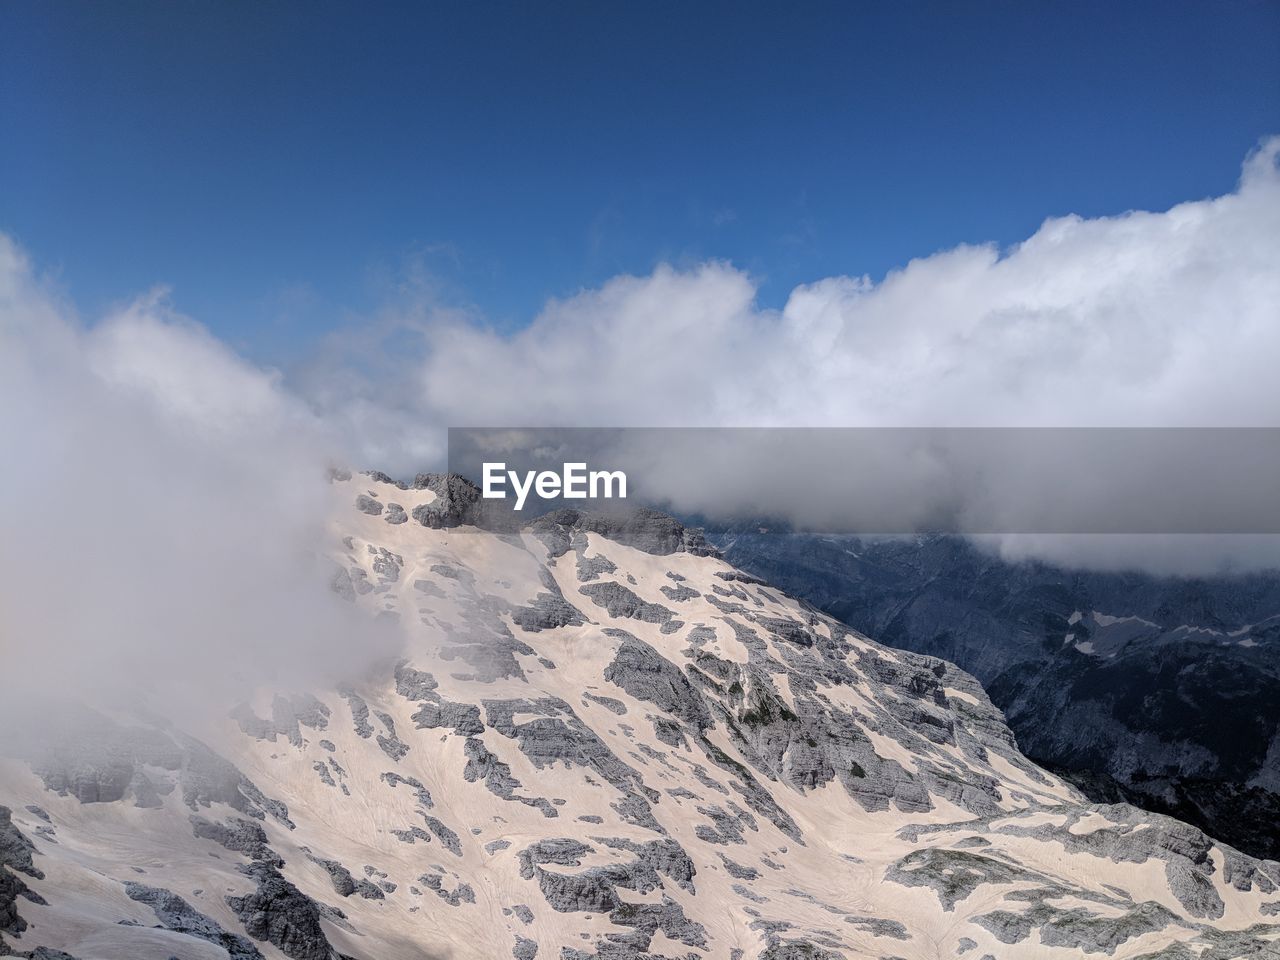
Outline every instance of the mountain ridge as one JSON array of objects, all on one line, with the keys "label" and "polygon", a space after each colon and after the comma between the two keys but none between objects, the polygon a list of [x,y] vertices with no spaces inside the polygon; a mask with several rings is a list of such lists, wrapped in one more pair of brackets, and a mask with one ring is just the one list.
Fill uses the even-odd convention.
[{"label": "mountain ridge", "polygon": [[1074,787],[1024,759],[1004,719],[975,679],[946,661],[885,647],[730,565],[678,521],[649,512],[629,521],[568,511],[537,519],[515,534],[451,522],[472,515],[468,491],[446,480],[409,484],[335,473],[330,523],[334,595],[403,632],[403,650],[331,689],[268,684],[193,732],[107,712],[66,720],[72,734],[0,754],[0,798],[13,833],[1,847],[0,925],[8,949],[34,955],[212,960],[450,957],[780,960],[863,958],[1154,956],[1199,958],[1273,955],[1280,932],[1280,864],[1255,860],[1184,824],[1122,805],[1088,805]]},{"label": "mountain ridge", "polygon": [[1263,574],[1216,578],[1161,578],[1142,574],[1071,571],[1036,562],[1006,562],[952,536],[873,541],[849,537],[765,536],[739,532],[715,538],[732,562],[767,577],[831,615],[891,645],[950,659],[975,675],[1005,712],[1027,754],[1085,787],[1097,799],[1117,797],[1186,820],[1260,857],[1280,857],[1280,716],[1273,694],[1280,682],[1280,579]]}]

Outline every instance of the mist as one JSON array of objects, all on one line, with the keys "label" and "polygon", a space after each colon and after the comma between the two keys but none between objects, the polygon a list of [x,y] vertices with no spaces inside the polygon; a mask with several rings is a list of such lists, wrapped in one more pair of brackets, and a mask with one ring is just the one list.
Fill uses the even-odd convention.
[{"label": "mist", "polygon": [[[396,651],[396,633],[364,621],[328,591],[329,466],[376,468],[401,476],[443,467],[447,426],[1279,426],[1280,396],[1280,179],[1277,137],[1246,158],[1236,191],[1157,212],[1052,219],[1017,247],[964,246],[922,257],[883,278],[832,276],[795,289],[779,311],[759,306],[755,277],[722,261],[627,276],[549,303],[523,329],[500,333],[470,311],[414,293],[393,301],[284,373],[247,360],[171,304],[181,296],[154,289],[104,316],[85,318],[21,251],[20,238],[0,239],[0,427],[6,454],[0,481],[6,602],[0,612],[7,685],[144,697],[170,713],[200,699],[221,703],[278,676],[300,685],[341,679]],[[1087,567],[1183,574],[1254,571],[1280,564],[1275,537],[1076,537],[1023,535],[982,540],[1005,555]],[[689,482],[677,470],[646,487],[674,501]],[[928,516],[930,484],[906,483],[909,510]],[[393,336],[414,348],[377,356],[378,346]],[[376,355],[350,356],[354,341]]]},{"label": "mist", "polygon": [[282,387],[278,374],[251,366],[152,292],[91,326],[80,325],[65,302],[39,282],[22,253],[10,242],[0,242],[0,430],[6,454],[0,480],[4,535],[0,563],[6,598],[0,610],[6,704],[30,690],[65,699],[144,706],[170,717],[189,717],[226,704],[271,680],[300,685],[349,678],[372,658],[394,653],[396,639],[328,591],[327,517],[331,509],[325,468],[342,447],[304,404]]}]

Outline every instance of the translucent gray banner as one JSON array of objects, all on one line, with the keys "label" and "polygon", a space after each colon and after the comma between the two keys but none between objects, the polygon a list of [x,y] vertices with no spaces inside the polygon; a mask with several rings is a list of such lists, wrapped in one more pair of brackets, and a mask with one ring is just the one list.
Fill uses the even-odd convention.
[{"label": "translucent gray banner", "polygon": [[[697,519],[709,527],[861,534],[944,533],[1141,534],[1280,534],[1280,428],[453,428],[448,433],[449,469],[480,486],[486,514],[515,523],[560,508],[606,511],[646,506]],[[618,474],[625,474],[625,497],[619,496]]]}]

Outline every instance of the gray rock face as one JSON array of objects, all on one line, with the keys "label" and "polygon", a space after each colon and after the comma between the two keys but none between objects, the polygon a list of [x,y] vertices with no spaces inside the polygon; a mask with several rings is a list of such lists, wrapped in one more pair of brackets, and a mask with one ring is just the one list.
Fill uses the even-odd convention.
[{"label": "gray rock face", "polygon": [[606,557],[599,555],[587,557],[585,551],[577,557],[576,568],[576,575],[579,582],[586,583],[597,579],[602,576],[614,573],[617,569],[616,565]]},{"label": "gray rock face", "polygon": [[516,796],[515,791],[521,788],[521,781],[511,776],[511,766],[503,762],[476,737],[469,737],[464,746],[467,761],[463,773],[464,780],[471,782],[482,780],[489,791],[500,798],[538,808],[546,818],[556,818],[559,814],[551,803],[544,798]]},{"label": "gray rock face", "polygon": [[450,728],[456,734],[462,736],[473,736],[483,733],[485,728],[481,720],[479,707],[475,705],[459,703],[436,698],[434,702],[425,703],[412,718],[418,729]]},{"label": "gray rock face", "polygon": [[339,956],[329,942],[320,924],[321,912],[317,904],[280,875],[278,871],[266,864],[251,864],[245,872],[257,882],[257,889],[248,895],[225,897],[227,904],[240,920],[250,937],[270,943],[293,960],[339,960]]},{"label": "gray rock face", "polygon": [[579,587],[579,592],[588,597],[593,603],[602,608],[613,618],[626,617],[637,619],[645,622],[663,624],[671,620],[674,615],[672,611],[660,605],[644,601],[634,592],[615,581],[607,581],[600,583],[588,583]]},{"label": "gray rock face", "polygon": [[841,955],[822,948],[808,941],[800,940],[774,940],[760,956],[759,960],[843,960]]},{"label": "gray rock face", "polygon": [[626,945],[643,952],[648,949],[654,935],[660,931],[669,939],[683,943],[687,946],[706,949],[707,943],[706,929],[701,924],[687,918],[681,906],[664,895],[660,903],[633,903],[622,900],[610,913],[609,918],[612,923],[622,926],[635,928],[636,933],[625,940]]},{"label": "gray rock face", "polygon": [[[35,848],[11,821],[11,810],[0,805],[0,931],[18,935],[27,929],[27,924],[18,913],[16,902],[20,896],[35,904],[45,904],[44,899],[9,870],[16,870],[34,879],[43,879],[44,874],[34,866],[32,858]],[[0,956],[6,946],[0,938]]]},{"label": "gray rock face", "polygon": [[413,584],[414,589],[428,597],[444,598],[448,595],[432,582],[424,579],[416,579]]},{"label": "gray rock face", "polygon": [[334,571],[330,579],[330,589],[345,601],[354,603],[356,599],[356,591],[350,573],[345,569],[339,568]]},{"label": "gray rock face", "polygon": [[9,807],[0,806],[0,864],[10,868],[35,879],[43,879],[44,874],[34,866],[33,855],[36,851],[34,845],[12,822],[12,812]]},{"label": "gray rock face", "polygon": [[325,870],[336,893],[345,898],[357,893],[366,900],[384,900],[384,892],[380,887],[366,879],[356,879],[347,868],[335,860],[316,856],[304,848],[304,853],[310,861]]},{"label": "gray rock face", "polygon": [[286,804],[268,797],[231,763],[191,736],[167,733],[155,727],[123,725],[92,711],[76,709],[61,717],[58,728],[30,745],[29,759],[33,770],[42,780],[47,789],[64,796],[71,795],[82,803],[110,803],[128,799],[138,806],[154,806],[160,794],[180,787],[183,801],[192,809],[222,801],[241,813],[259,820],[267,814],[292,827]]},{"label": "gray rock face", "polygon": [[241,853],[253,860],[265,862],[277,867],[283,866],[283,860],[269,847],[266,833],[259,824],[249,820],[235,818],[223,823],[214,822],[198,815],[189,817],[195,837],[203,839],[209,839],[231,851]]},{"label": "gray rock face", "polygon": [[[1162,860],[1171,890],[1192,918],[1220,919],[1224,914],[1224,904],[1210,880],[1215,869],[1209,856],[1214,842],[1196,828],[1162,816],[1139,811],[1127,805],[1098,805],[1070,811],[1063,826],[1051,823],[1027,827],[1014,823],[1002,825],[999,832],[1059,843],[1070,851],[1086,853],[1118,863],[1142,863],[1150,859]],[[1280,865],[1270,872],[1266,865],[1232,853],[1228,857],[1238,889],[1249,890],[1256,883],[1263,889],[1276,889]],[[1089,809],[1103,814],[1113,825],[1087,831],[1072,830]]]},{"label": "gray rock face", "polygon": [[409,666],[408,660],[402,660],[395,666],[394,677],[396,690],[399,695],[413,701],[421,701],[431,699],[436,699],[435,691],[439,685],[430,673],[417,670]]},{"label": "gray rock face", "polygon": [[369,721],[370,710],[366,702],[350,688],[340,688],[339,692],[347,701],[352,714],[355,733],[362,738],[367,739],[373,735],[373,728]]},{"label": "gray rock face", "polygon": [[759,878],[760,874],[755,868],[743,866],[730,859],[721,853],[720,857],[723,865],[730,876],[736,879],[754,880]]},{"label": "gray rock face", "polygon": [[1073,570],[995,559],[961,538],[941,536],[889,541],[735,533],[726,538],[728,559],[889,645],[945,658],[976,676],[1005,715],[1027,757],[1064,773],[1096,802],[1125,802],[1180,818],[1243,851],[1264,859],[1280,859],[1280,781],[1272,771],[1280,755],[1280,703],[1275,696],[1280,618],[1280,579],[1270,574],[1194,579]]},{"label": "gray rock face", "polygon": [[295,748],[304,745],[299,725],[322,731],[327,727],[330,709],[312,694],[301,694],[288,697],[278,695],[273,698],[271,720],[265,720],[259,717],[247,703],[242,703],[232,711],[231,717],[236,720],[242,732],[257,739],[274,742],[278,736],[284,736]]},{"label": "gray rock face", "polygon": [[[394,479],[384,472],[376,470],[370,470],[368,471],[361,471],[361,475],[366,476],[375,482],[392,485],[401,490],[407,490],[408,486],[405,482]],[[346,479],[350,479],[349,475]]]},{"label": "gray rock face", "polygon": [[[855,915],[845,915],[843,921],[858,930],[870,933],[875,936],[900,940],[908,940],[912,939],[905,926],[900,922],[892,919]],[[961,938],[960,945],[967,938]]]},{"label": "gray rock face", "polygon": [[389,831],[398,841],[406,843],[413,844],[419,840],[429,843],[432,839],[430,834],[425,830],[416,826],[410,826],[408,829],[402,830],[393,829]]},{"label": "gray rock face", "polygon": [[423,814],[423,818],[428,828],[446,849],[456,856],[461,857],[462,853],[461,843],[458,834],[438,819],[432,816]]},{"label": "gray rock face", "polygon": [[[22,958],[26,960],[78,960],[75,956],[62,951],[46,947],[40,946],[30,951],[23,951],[11,952],[11,956]],[[0,940],[0,949],[10,949],[7,944]]]},{"label": "gray rock face", "polygon": [[678,843],[669,839],[640,844],[624,839],[602,839],[602,843],[617,850],[626,850],[635,856],[630,862],[616,862],[590,868],[578,873],[544,870],[544,863],[566,867],[580,866],[584,856],[595,851],[590,845],[570,838],[553,838],[535,843],[520,852],[518,858],[522,878],[537,880],[540,890],[550,906],[558,912],[608,912],[612,923],[636,929],[635,939],[628,938],[627,943],[637,950],[646,950],[654,933],[660,929],[669,936],[693,946],[706,946],[705,931],[701,925],[687,919],[679,906],[664,896],[661,904],[635,904],[627,902],[617,892],[620,887],[642,895],[663,886],[660,872],[693,894],[693,864]]},{"label": "gray rock face", "polygon": [[425,809],[431,809],[434,805],[430,792],[419,780],[413,777],[405,777],[393,772],[383,772],[379,778],[393,788],[401,784],[405,785],[413,790],[418,804]]},{"label": "gray rock face", "polygon": [[598,704],[618,716],[624,716],[628,712],[625,704],[615,698],[597,695],[586,691],[583,695],[585,699]]},{"label": "gray rock face", "polygon": [[4,867],[0,867],[0,932],[19,934],[26,930],[27,925],[18,912],[16,902],[19,896],[31,897],[31,892],[25,883]]},{"label": "gray rock face", "polygon": [[473,888],[465,882],[458,882],[452,891],[444,885],[444,876],[440,873],[430,873],[419,876],[418,881],[431,890],[443,901],[451,906],[456,907],[464,903],[472,904],[476,902],[476,896]]},{"label": "gray rock face", "polygon": [[681,670],[661,656],[653,647],[622,631],[606,629],[606,634],[623,640],[603,676],[637,699],[652,703],[660,709],[690,725],[699,734],[711,724],[710,714],[701,694],[694,688]]},{"label": "gray rock face", "polygon": [[404,563],[403,558],[382,547],[376,548],[372,544],[368,548],[372,557],[371,566],[378,579],[379,587],[398,582],[400,573]]},{"label": "gray rock face", "polygon": [[356,509],[363,513],[373,516],[377,516],[382,514],[384,509],[382,504],[373,498],[367,495],[361,494],[355,500]]},{"label": "gray rock face", "polygon": [[660,591],[670,600],[674,602],[683,602],[701,596],[701,593],[683,584],[674,586],[666,585],[660,586]]},{"label": "gray rock face", "polygon": [[394,761],[398,761],[410,751],[409,746],[399,739],[396,733],[393,718],[385,712],[379,711],[375,714],[386,730],[386,735],[378,734],[375,738],[378,745],[387,756]]},{"label": "gray rock face", "polygon": [[183,749],[160,731],[142,727],[124,727],[96,714],[86,713],[73,718],[67,725],[65,735],[48,745],[31,764],[48,789],[62,795],[72,795],[82,803],[108,803],[122,800],[128,796],[138,768],[147,765],[175,772],[182,767]]},{"label": "gray rock face", "polygon": [[592,533],[654,555],[667,555],[678,552],[701,556],[714,556],[718,553],[707,543],[702,530],[686,527],[674,518],[650,509],[640,508],[623,514],[595,515],[572,510],[558,510],[539,518],[529,525],[529,530],[547,545],[553,556],[559,556],[568,551],[574,533]]},{"label": "gray rock face", "polygon": [[1063,909],[1045,903],[1037,904],[1025,913],[997,911],[976,917],[973,922],[986,929],[1002,943],[1015,944],[1027,939],[1033,929],[1039,931],[1042,943],[1048,946],[1076,947],[1090,953],[1113,953],[1118,946],[1133,938],[1165,929],[1169,924],[1178,922],[1176,916],[1160,904],[1149,901],[1133,906],[1118,917],[1097,914],[1081,908]]},{"label": "gray rock face", "polygon": [[437,496],[433,503],[416,506],[412,512],[413,518],[423,526],[432,529],[448,529],[461,526],[474,526],[484,530],[514,532],[521,526],[520,516],[500,506],[500,501],[482,499],[480,489],[471,481],[453,474],[420,474],[414,479],[413,488],[419,490],[429,490]]},{"label": "gray rock face", "polygon": [[936,894],[944,910],[952,912],[958,903],[966,899],[982,886],[989,884],[1010,884],[1021,881],[1052,882],[1044,875],[1017,867],[1006,862],[970,852],[935,848],[925,848],[902,857],[885,873],[887,881],[911,887],[927,887]]},{"label": "gray rock face", "polygon": [[403,506],[397,503],[392,502],[387,504],[386,513],[384,519],[386,523],[393,525],[397,525],[405,523],[409,518]]},{"label": "gray rock face", "polygon": [[553,592],[543,592],[538,594],[531,605],[514,608],[511,615],[514,622],[526,631],[535,632],[569,626],[580,626],[585,622],[580,612],[567,601],[557,587]]},{"label": "gray rock face", "polygon": [[131,900],[150,905],[163,929],[212,943],[227,951],[230,960],[262,960],[263,956],[256,946],[246,937],[226,931],[214,920],[194,909],[181,897],[168,890],[130,882],[125,884],[125,891]]},{"label": "gray rock face", "polygon": [[[649,803],[658,799],[658,794],[646,786],[638,772],[618,758],[603,740],[575,714],[569,704],[557,698],[545,697],[535,701],[517,700],[484,700],[488,726],[499,733],[516,741],[520,749],[538,769],[558,764],[589,767],[624,795],[613,807],[628,821],[659,833],[666,832],[652,816]],[[513,721],[516,712],[534,715],[534,719],[519,723]]]}]

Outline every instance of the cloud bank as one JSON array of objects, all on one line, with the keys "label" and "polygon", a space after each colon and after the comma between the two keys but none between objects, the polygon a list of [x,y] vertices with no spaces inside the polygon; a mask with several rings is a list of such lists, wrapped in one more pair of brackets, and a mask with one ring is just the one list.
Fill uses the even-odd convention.
[{"label": "cloud bank", "polygon": [[681,272],[664,265],[645,277],[618,277],[601,288],[550,304],[526,329],[506,336],[455,320],[435,329],[421,373],[421,402],[434,421],[463,426],[674,426],[678,425],[815,426],[1268,426],[1280,419],[1273,365],[1280,352],[1280,138],[1274,138],[1246,159],[1238,190],[1226,196],[1181,204],[1163,213],[1134,212],[1089,221],[1074,216],[1048,220],[1028,240],[1005,252],[992,245],[964,246],[915,260],[876,284],[866,277],[832,277],[795,289],[780,312],[758,308],[751,276],[720,262]]},{"label": "cloud bank", "polygon": [[297,683],[348,676],[393,642],[331,595],[322,556],[328,511],[325,459],[338,445],[304,402],[284,388],[278,375],[246,363],[201,327],[172,312],[160,293],[149,294],[91,327],[79,325],[64,302],[40,284],[16,245],[0,237],[0,432],[4,454],[0,478],[0,563],[3,702],[10,707],[25,691],[142,700],[169,717],[189,716],[206,704],[222,704],[275,676]]},{"label": "cloud bank", "polygon": [[[6,542],[0,560],[7,598],[0,625],[11,648],[40,633],[73,636],[77,669],[105,669],[98,639],[110,632],[139,661],[162,662],[175,642],[194,649],[246,630],[245,649],[277,650],[280,669],[299,650],[283,637],[325,636],[336,652],[346,640],[324,613],[298,620],[296,600],[313,587],[326,464],[337,461],[404,474],[441,466],[446,426],[1280,426],[1280,174],[1278,137],[1247,157],[1236,191],[1172,208],[1096,219],[1055,218],[1016,247],[961,246],[912,261],[883,279],[834,276],[795,289],[779,311],[760,307],[754,277],[723,262],[628,276],[550,303],[522,330],[501,333],[469,315],[420,297],[394,303],[286,377],[248,362],[153,291],[106,317],[82,323],[10,240],[0,241],[0,425],[6,452],[2,494]],[[1271,540],[1147,542],[1024,537],[997,541],[1001,551],[1081,564],[1206,573],[1229,561],[1245,567],[1275,565],[1280,554]]]}]

